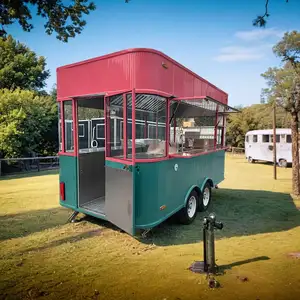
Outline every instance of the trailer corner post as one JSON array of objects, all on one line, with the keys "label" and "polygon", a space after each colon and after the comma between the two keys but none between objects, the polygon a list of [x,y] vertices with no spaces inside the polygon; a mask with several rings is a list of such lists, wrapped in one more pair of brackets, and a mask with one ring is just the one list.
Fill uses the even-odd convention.
[{"label": "trailer corner post", "polygon": [[166,119],[166,140],[165,147],[166,145],[165,149],[166,153],[165,156],[167,157],[169,154],[170,135],[170,128],[171,124],[169,123],[170,117],[170,100],[171,99],[167,98],[167,104],[166,102],[167,106]]},{"label": "trailer corner post", "polygon": [[219,105],[217,105],[216,110],[215,122],[214,135],[214,150],[216,150],[217,142],[217,138],[218,130],[217,132],[218,124],[218,113]]},{"label": "trailer corner post", "polygon": [[123,156],[125,160],[127,157],[127,95],[125,92],[123,95]]},{"label": "trailer corner post", "polygon": [[110,137],[110,118],[109,101],[109,96],[105,96],[104,99],[104,112],[105,118],[104,122],[105,126],[105,157],[109,157],[111,156]]},{"label": "trailer corner post", "polygon": [[77,116],[78,112],[77,105],[77,100],[73,98],[72,101],[72,110],[73,128],[73,144],[74,152],[75,156],[78,156],[78,127]]},{"label": "trailer corner post", "polygon": [[135,108],[136,96],[135,89],[133,89],[132,92],[132,161],[133,165],[135,164],[136,152],[135,144],[136,134],[135,120],[136,118],[135,114],[136,114]]},{"label": "trailer corner post", "polygon": [[64,107],[64,103],[62,100],[60,103],[61,117],[60,115],[61,121],[61,125],[60,123],[61,129],[61,152],[65,152],[65,124]]}]

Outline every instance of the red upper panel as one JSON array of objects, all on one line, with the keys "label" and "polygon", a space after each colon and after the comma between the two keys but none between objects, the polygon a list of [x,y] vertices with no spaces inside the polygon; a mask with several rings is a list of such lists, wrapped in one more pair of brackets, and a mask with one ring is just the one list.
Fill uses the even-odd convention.
[{"label": "red upper panel", "polygon": [[57,68],[57,94],[58,100],[64,100],[76,96],[80,96],[110,92],[121,90],[144,89],[158,90],[179,97],[187,97],[208,96],[225,104],[228,102],[228,95],[223,91],[164,54],[156,50],[139,48],[141,49],[130,49],[95,58]]}]

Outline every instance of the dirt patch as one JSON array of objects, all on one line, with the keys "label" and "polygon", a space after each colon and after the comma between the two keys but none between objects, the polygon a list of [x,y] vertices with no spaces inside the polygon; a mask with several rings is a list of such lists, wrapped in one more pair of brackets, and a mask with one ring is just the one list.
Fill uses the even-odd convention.
[{"label": "dirt patch", "polygon": [[288,257],[299,259],[300,259],[300,252],[291,252],[293,253],[288,253]]}]

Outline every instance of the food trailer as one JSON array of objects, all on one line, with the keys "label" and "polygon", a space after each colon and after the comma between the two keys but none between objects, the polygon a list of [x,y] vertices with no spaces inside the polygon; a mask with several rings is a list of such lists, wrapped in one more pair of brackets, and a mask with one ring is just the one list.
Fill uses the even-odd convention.
[{"label": "food trailer", "polygon": [[[60,110],[59,134],[60,138],[60,204],[75,211],[109,221],[133,236],[137,230],[149,230],[176,213],[182,224],[189,224],[195,219],[197,212],[206,210],[211,201],[211,190],[224,179],[225,140],[226,115],[234,110],[228,106],[228,95],[218,88],[161,52],[150,49],[129,49],[57,68],[57,94]],[[182,121],[193,117],[198,125],[198,131],[187,131],[179,138]]]}]

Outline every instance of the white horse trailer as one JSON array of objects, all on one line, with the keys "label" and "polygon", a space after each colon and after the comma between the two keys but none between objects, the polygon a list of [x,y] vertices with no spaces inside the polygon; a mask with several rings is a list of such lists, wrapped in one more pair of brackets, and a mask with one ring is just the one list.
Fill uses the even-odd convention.
[{"label": "white horse trailer", "polygon": [[[245,142],[245,151],[246,159],[251,163],[258,161],[262,161],[273,162],[273,131],[271,128],[266,130],[258,130],[250,131],[246,133]],[[276,140],[277,162],[280,167],[286,167],[288,163],[292,163],[292,148],[291,129],[276,129]]]}]

